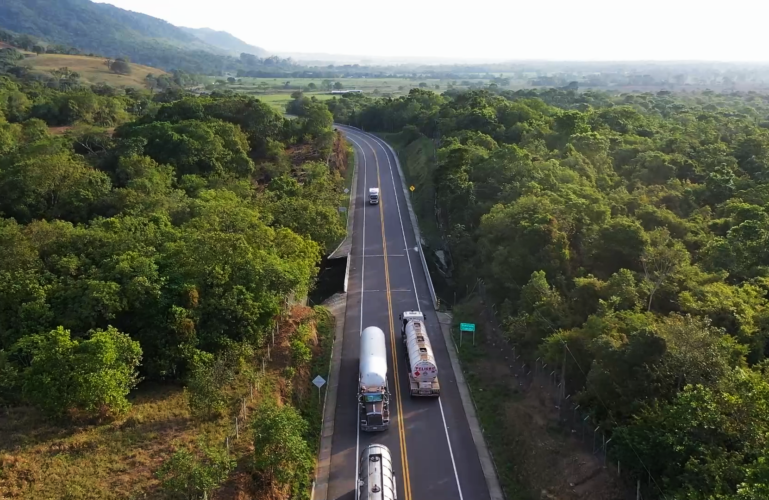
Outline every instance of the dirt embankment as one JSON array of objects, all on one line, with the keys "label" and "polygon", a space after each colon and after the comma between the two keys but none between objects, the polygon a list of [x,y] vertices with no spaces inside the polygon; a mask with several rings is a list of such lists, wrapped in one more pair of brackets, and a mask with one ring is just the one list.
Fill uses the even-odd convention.
[{"label": "dirt embankment", "polygon": [[329,163],[332,169],[338,172],[343,179],[345,176],[348,165],[348,156],[350,152],[349,146],[342,132],[337,130],[335,134],[331,155]]}]

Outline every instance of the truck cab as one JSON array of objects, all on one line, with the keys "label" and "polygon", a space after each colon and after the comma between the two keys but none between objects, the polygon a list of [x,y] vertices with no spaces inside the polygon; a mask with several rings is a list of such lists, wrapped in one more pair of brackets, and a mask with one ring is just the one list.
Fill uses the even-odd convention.
[{"label": "truck cab", "polygon": [[360,405],[360,424],[361,430],[368,431],[385,431],[389,426],[389,393],[387,389],[383,392],[361,392],[359,401]]},{"label": "truck cab", "polygon": [[369,191],[369,203],[372,204],[378,204],[379,202],[379,196],[380,192],[379,188],[370,188]]}]

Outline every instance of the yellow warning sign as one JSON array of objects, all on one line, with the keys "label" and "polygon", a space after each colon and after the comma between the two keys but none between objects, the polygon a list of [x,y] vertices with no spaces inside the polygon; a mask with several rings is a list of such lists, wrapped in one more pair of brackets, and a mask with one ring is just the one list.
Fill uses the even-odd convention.
[{"label": "yellow warning sign", "polygon": [[411,187],[409,188],[411,192],[415,191],[415,187],[412,185],[413,186],[409,186]]}]

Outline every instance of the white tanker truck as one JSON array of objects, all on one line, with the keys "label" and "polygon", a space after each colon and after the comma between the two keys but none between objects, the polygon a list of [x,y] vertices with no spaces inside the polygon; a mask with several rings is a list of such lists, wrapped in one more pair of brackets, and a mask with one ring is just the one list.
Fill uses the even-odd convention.
[{"label": "white tanker truck", "polygon": [[386,446],[378,444],[371,444],[362,451],[359,461],[358,496],[359,500],[397,500],[396,481],[390,451]]},{"label": "white tanker truck", "polygon": [[360,429],[364,431],[385,431],[389,426],[390,419],[389,400],[390,395],[387,380],[387,356],[384,332],[379,327],[366,327],[361,334],[360,344],[359,377],[359,411]]},{"label": "white tanker truck", "polygon": [[437,375],[437,366],[428,336],[423,313],[419,311],[405,311],[400,315],[402,340],[406,346],[409,366],[410,393],[412,397],[419,396],[436,397],[440,395],[440,387]]}]

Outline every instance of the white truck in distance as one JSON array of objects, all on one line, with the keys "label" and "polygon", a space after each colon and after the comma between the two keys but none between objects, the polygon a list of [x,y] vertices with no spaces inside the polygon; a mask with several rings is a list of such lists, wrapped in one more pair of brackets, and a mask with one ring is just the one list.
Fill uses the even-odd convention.
[{"label": "white truck in distance", "polygon": [[378,204],[379,202],[379,192],[380,192],[379,188],[370,188],[369,191],[369,203],[372,204]]},{"label": "white truck in distance", "polygon": [[389,391],[387,379],[387,356],[384,332],[379,327],[366,327],[361,334],[360,343],[359,378],[359,394],[358,392],[360,429],[364,431],[385,431],[389,426]]},{"label": "white truck in distance", "polygon": [[407,349],[407,357],[409,364],[409,370],[410,392],[411,396],[421,396],[436,397],[440,395],[440,385],[437,377],[438,369],[427,332],[423,313],[419,311],[406,311],[400,314],[402,339]]},{"label": "white truck in distance", "polygon": [[396,480],[389,448],[380,444],[371,444],[362,451],[359,461],[358,500],[397,500]]}]

